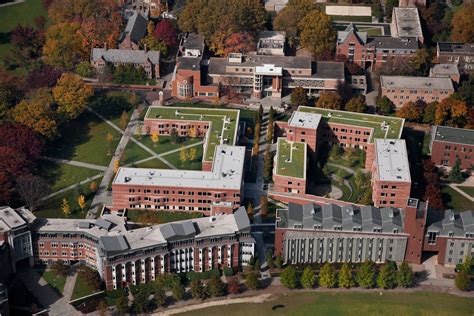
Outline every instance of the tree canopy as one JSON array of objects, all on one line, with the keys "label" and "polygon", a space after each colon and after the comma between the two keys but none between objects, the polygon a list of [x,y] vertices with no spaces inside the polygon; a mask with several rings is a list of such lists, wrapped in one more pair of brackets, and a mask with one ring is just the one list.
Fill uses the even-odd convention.
[{"label": "tree canopy", "polygon": [[326,14],[318,10],[313,10],[305,16],[303,20],[298,24],[301,29],[301,46],[308,50],[312,54],[315,56],[326,56],[331,55],[335,45],[336,34],[332,27],[331,18]]}]

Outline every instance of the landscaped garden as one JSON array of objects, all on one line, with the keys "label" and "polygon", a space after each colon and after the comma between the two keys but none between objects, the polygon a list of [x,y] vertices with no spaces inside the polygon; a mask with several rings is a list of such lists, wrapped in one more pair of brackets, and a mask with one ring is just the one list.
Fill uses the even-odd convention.
[{"label": "landscaped garden", "polygon": [[[379,292],[341,292],[322,292],[292,293],[279,295],[273,300],[261,303],[248,303],[219,306],[192,311],[178,315],[191,315],[195,316],[221,314],[229,316],[236,315],[257,315],[261,316],[268,315],[432,315],[472,315],[474,308],[470,298],[459,297],[447,294],[423,292],[407,293],[395,293]],[[274,308],[277,304],[280,308]]]},{"label": "landscaped garden", "polygon": [[278,154],[276,164],[277,162],[277,174],[282,176],[286,176],[300,178],[304,178],[306,173],[306,144],[298,142],[290,143],[281,137],[278,141]]}]

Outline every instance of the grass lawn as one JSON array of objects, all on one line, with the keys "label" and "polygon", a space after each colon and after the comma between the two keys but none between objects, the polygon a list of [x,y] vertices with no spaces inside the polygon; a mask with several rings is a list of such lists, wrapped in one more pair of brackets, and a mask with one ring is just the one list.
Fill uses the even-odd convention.
[{"label": "grass lawn", "polygon": [[41,274],[41,275],[45,281],[59,293],[62,294],[66,281],[66,276],[56,275],[51,271],[44,270]]},{"label": "grass lawn", "polygon": [[50,185],[53,192],[64,188],[87,179],[96,175],[101,171],[89,169],[66,164],[60,164],[44,160],[43,160],[40,165],[39,175],[46,179],[46,180]]},{"label": "grass lawn", "polygon": [[198,212],[185,212],[181,211],[173,212],[162,211],[142,210],[129,210],[126,215],[129,221],[136,222],[139,220],[139,217],[145,214],[147,215],[147,221],[154,223],[159,224],[189,219],[202,217],[202,214]]},{"label": "grass lawn", "polygon": [[[104,166],[108,166],[112,156],[108,155],[109,150],[113,153],[119,142],[121,134],[95,115],[86,111],[79,118],[68,123],[61,131],[61,137],[49,145],[46,155],[54,157],[79,161]],[[109,144],[106,140],[106,135],[109,133],[114,136],[114,140]]]},{"label": "grass lawn", "polygon": [[[277,299],[262,303],[248,303],[217,306],[183,313],[178,315],[188,315],[199,316],[223,314],[227,316],[240,315],[254,316],[277,315],[400,315],[472,315],[474,311],[474,306],[471,298],[458,297],[446,294],[422,292],[408,293],[399,293],[381,292],[381,294],[372,292],[350,293],[320,293],[316,292],[310,293],[300,293],[296,292],[285,295],[280,295]],[[284,306],[275,310],[271,308],[276,304]]]},{"label": "grass lawn", "polygon": [[442,198],[444,203],[446,207],[446,208],[453,209],[457,211],[464,211],[473,210],[474,208],[474,203],[469,200],[457,192],[453,189],[447,186],[441,188]]},{"label": "grass lawn", "polygon": [[134,163],[136,162],[147,158],[151,155],[138,145],[132,141],[129,141],[123,154],[121,160],[120,164],[123,166]]},{"label": "grass lawn", "polygon": [[199,145],[197,145],[186,149],[187,154],[189,157],[190,149],[195,147],[196,151],[196,159],[195,159],[191,161],[188,156],[188,158],[186,161],[182,162],[180,159],[180,151],[175,152],[171,154],[162,157],[179,169],[184,170],[202,170],[202,168],[203,146]]},{"label": "grass lawn", "polygon": [[98,292],[94,290],[95,289],[89,287],[86,283],[84,279],[79,274],[76,280],[76,282],[74,286],[73,292],[71,296],[71,300],[73,300]]},{"label": "grass lawn", "polygon": [[[147,113],[146,118],[151,119],[162,119],[181,120],[210,121],[210,127],[208,131],[208,144],[206,152],[204,155],[206,161],[212,161],[214,157],[215,148],[221,143],[221,139],[232,145],[235,144],[237,129],[239,118],[239,111],[231,109],[214,109],[178,107],[172,106],[174,107],[149,107]],[[227,122],[223,121],[225,117],[229,121]]]},{"label": "grass lawn", "polygon": [[[373,142],[374,138],[400,139],[404,124],[404,119],[394,117],[390,117],[378,115],[341,111],[310,107],[299,106],[298,111],[322,114],[322,122],[337,123],[373,128],[374,130],[369,140],[369,144]],[[390,124],[388,129],[382,129],[382,123]]]},{"label": "grass lawn", "polygon": [[472,197],[474,197],[474,187],[468,187],[458,186],[458,188]]},{"label": "grass lawn", "polygon": [[167,165],[160,160],[155,158],[141,163],[139,164],[133,164],[132,166],[139,168],[144,168],[163,169],[169,169],[168,165]]},{"label": "grass lawn", "polygon": [[34,25],[35,18],[39,16],[46,16],[47,12],[42,4],[42,0],[26,0],[25,2],[0,8],[0,61],[11,47],[10,40],[10,31],[19,24],[26,25]]},{"label": "grass lawn", "polygon": [[278,156],[276,161],[277,165],[277,174],[283,176],[287,176],[299,178],[305,178],[306,168],[306,156],[305,143],[298,142],[290,143],[282,138],[278,138]]},{"label": "grass lawn", "polygon": [[[182,146],[186,146],[197,143],[201,142],[204,138],[198,138],[182,137],[178,138],[177,142],[173,144],[170,136],[164,136],[160,135],[158,143],[154,146],[155,145],[152,141],[150,136],[143,135],[140,141],[141,143],[158,154],[166,153],[173,150],[178,149]],[[137,140],[138,140],[138,136],[134,136]],[[146,156],[149,157],[150,155]]]},{"label": "grass lawn", "polygon": [[[36,217],[50,218],[85,218],[95,193],[90,190],[89,188],[91,181],[76,188],[65,192],[54,197],[44,202],[44,203],[38,210],[34,212]],[[71,209],[71,214],[67,217],[63,213],[61,209],[62,202],[64,198],[68,201]],[[83,211],[78,207],[77,198],[82,194],[84,194],[87,204]],[[103,178],[99,178],[94,181],[99,185],[102,179]]]}]

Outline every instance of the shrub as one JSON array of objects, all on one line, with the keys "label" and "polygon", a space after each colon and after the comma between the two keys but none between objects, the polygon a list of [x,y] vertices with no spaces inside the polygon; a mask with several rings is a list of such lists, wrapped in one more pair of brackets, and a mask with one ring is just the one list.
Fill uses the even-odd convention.
[{"label": "shrub", "polygon": [[349,288],[354,286],[355,284],[351,270],[348,263],[343,263],[338,276],[339,285],[340,287]]},{"label": "shrub", "polygon": [[356,280],[360,287],[368,289],[373,288],[375,285],[375,271],[373,262],[369,261],[365,261],[361,266],[359,270],[356,275]]},{"label": "shrub", "polygon": [[455,278],[455,284],[458,289],[462,291],[469,291],[470,287],[470,279],[468,273],[462,270],[458,272]]},{"label": "shrub", "polygon": [[320,271],[319,276],[319,285],[322,287],[329,288],[333,288],[337,286],[337,276],[333,266],[329,263],[328,262],[323,265],[323,266]]},{"label": "shrub", "polygon": [[234,275],[234,271],[233,268],[228,267],[224,267],[223,270],[224,275],[227,276],[232,276]]},{"label": "shrub", "polygon": [[301,285],[305,288],[313,288],[314,286],[315,280],[315,276],[313,271],[312,271],[311,267],[307,266],[304,270],[300,281]]},{"label": "shrub", "polygon": [[232,278],[232,279],[228,281],[227,288],[229,294],[239,294],[240,292],[240,287],[239,280],[236,278]]},{"label": "shrub", "polygon": [[381,269],[377,278],[377,284],[379,288],[386,289],[391,289],[395,287],[396,285],[396,277],[395,273],[390,266],[390,265],[386,264]]},{"label": "shrub", "polygon": [[282,284],[287,288],[292,289],[296,288],[297,284],[297,278],[296,269],[292,266],[287,266],[289,267],[285,268],[281,274],[280,279]]},{"label": "shrub", "polygon": [[222,281],[220,277],[214,276],[213,276],[211,280],[209,282],[207,286],[208,291],[209,295],[213,297],[217,297],[222,296],[226,294],[226,287],[224,283]]},{"label": "shrub", "polygon": [[399,268],[399,270],[397,274],[397,282],[398,286],[404,287],[407,288],[412,286],[414,281],[413,271],[412,270],[410,266],[406,262],[402,262],[402,263]]},{"label": "shrub", "polygon": [[246,274],[245,283],[246,288],[250,290],[254,290],[258,288],[259,286],[259,273],[254,271],[250,271],[252,272]]},{"label": "shrub", "polygon": [[200,299],[202,300],[206,298],[207,297],[207,293],[205,288],[202,283],[201,280],[197,279],[191,282],[190,288],[191,294],[194,299]]},{"label": "shrub", "polygon": [[221,275],[219,269],[213,269],[208,271],[202,272],[195,272],[193,271],[187,272],[186,277],[187,277],[189,281],[200,280],[206,280],[210,279],[214,276],[216,276],[220,277]]}]

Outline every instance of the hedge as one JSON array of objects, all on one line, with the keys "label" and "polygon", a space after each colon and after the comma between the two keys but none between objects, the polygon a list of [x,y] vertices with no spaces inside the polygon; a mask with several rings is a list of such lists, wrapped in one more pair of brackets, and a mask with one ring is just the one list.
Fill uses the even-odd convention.
[{"label": "hedge", "polygon": [[210,279],[215,276],[220,277],[221,275],[220,270],[218,269],[213,269],[208,271],[202,272],[197,272],[191,271],[186,273],[186,276],[189,280],[191,282],[195,280],[206,280]]}]

